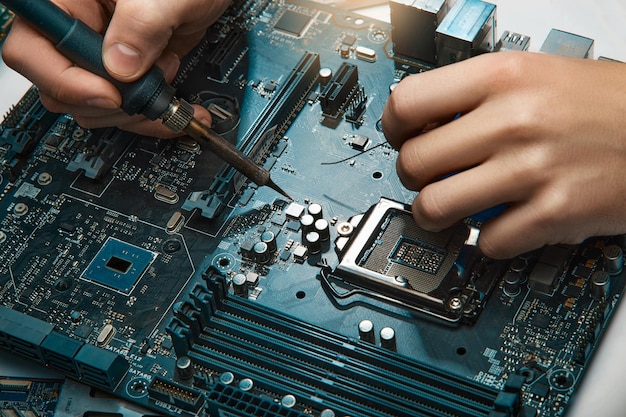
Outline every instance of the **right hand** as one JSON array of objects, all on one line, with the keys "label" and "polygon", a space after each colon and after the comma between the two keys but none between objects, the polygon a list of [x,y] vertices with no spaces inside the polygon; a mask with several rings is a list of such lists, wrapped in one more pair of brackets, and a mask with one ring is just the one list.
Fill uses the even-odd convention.
[{"label": "right hand", "polygon": [[[202,38],[208,26],[218,19],[231,2],[227,0],[84,0],[79,1],[63,0],[53,0],[56,4],[74,17],[81,20],[98,32],[104,33],[103,60],[107,71],[118,80],[128,82],[138,79],[154,64],[162,68],[167,81],[171,82],[175,76],[180,63],[180,58],[190,51]],[[81,127],[90,128],[116,126],[121,129],[149,136],[164,138],[177,136],[158,121],[152,121],[141,115],[129,116],[120,109],[121,99],[119,91],[108,81],[75,65],[56,50],[53,44],[17,17],[2,49],[2,56],[7,65],[19,72],[39,87],[42,102],[47,109],[54,112],[72,114]],[[210,126],[210,114],[200,106],[195,106],[195,117]]]}]

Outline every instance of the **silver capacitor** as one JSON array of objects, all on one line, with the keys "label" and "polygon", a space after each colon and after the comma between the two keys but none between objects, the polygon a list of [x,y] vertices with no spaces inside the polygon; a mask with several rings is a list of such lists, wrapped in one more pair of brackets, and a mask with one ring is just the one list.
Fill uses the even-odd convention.
[{"label": "silver capacitor", "polygon": [[316,231],[312,231],[307,233],[305,237],[304,242],[305,246],[307,247],[310,254],[317,254],[321,252],[321,243],[320,236]]},{"label": "silver capacitor", "polygon": [[253,248],[254,256],[255,261],[260,264],[265,264],[269,262],[271,258],[271,253],[269,249],[268,244],[262,241],[256,243]]},{"label": "silver capacitor", "polygon": [[623,252],[622,248],[616,245],[607,245],[603,250],[604,268],[606,272],[611,275],[617,275],[621,273],[623,268]]},{"label": "silver capacitor", "polygon": [[301,225],[302,235],[304,236],[308,233],[312,231],[314,231],[314,226],[315,220],[313,216],[309,214],[306,214],[301,217],[300,221]]},{"label": "silver capacitor", "polygon": [[310,214],[316,220],[321,219],[323,216],[323,211],[322,206],[318,203],[311,203],[308,207],[308,214]]},{"label": "silver capacitor", "polygon": [[188,381],[192,379],[193,375],[193,364],[190,358],[186,356],[180,356],[176,361],[175,375],[179,381]]},{"label": "silver capacitor", "polygon": [[394,329],[390,327],[385,327],[380,330],[380,342],[382,347],[391,350],[396,351],[396,338]]},{"label": "silver capacitor", "polygon": [[266,231],[262,233],[260,237],[261,241],[266,243],[268,248],[269,252],[272,253],[276,252],[277,248],[276,237],[275,233],[271,231]]},{"label": "silver capacitor", "polygon": [[322,242],[329,241],[330,239],[330,230],[328,221],[322,218],[317,220],[316,219],[314,226],[315,231],[320,235],[320,239]]},{"label": "silver capacitor", "polygon": [[608,272],[604,271],[597,271],[592,274],[590,287],[591,293],[592,298],[597,301],[602,301],[606,300],[609,295],[610,287],[610,276]]},{"label": "silver capacitor", "polygon": [[247,279],[246,275],[240,273],[234,275],[232,279],[233,291],[235,295],[246,298],[248,295]]},{"label": "silver capacitor", "polygon": [[365,319],[360,322],[358,326],[360,340],[370,343],[374,344],[375,340],[374,325],[372,321]]}]

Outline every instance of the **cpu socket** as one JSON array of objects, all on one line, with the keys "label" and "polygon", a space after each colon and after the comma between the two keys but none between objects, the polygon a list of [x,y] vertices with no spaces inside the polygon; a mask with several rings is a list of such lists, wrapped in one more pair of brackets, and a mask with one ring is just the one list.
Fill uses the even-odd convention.
[{"label": "cpu socket", "polygon": [[357,221],[351,237],[341,238],[336,242],[339,252],[340,262],[333,272],[332,276],[372,296],[394,302],[452,322],[466,318],[472,320],[476,318],[486,295],[494,285],[501,272],[498,263],[483,257],[476,246],[479,230],[463,222],[439,233],[425,231],[416,225],[409,207],[404,204],[383,198]]}]

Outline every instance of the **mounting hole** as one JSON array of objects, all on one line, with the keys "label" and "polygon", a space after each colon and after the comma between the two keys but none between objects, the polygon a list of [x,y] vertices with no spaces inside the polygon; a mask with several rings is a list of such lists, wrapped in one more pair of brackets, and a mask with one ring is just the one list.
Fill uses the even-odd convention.
[{"label": "mounting hole", "polygon": [[560,369],[552,372],[549,376],[548,381],[550,385],[553,388],[558,391],[566,391],[570,389],[574,386],[575,382],[575,378],[574,374],[570,371],[566,369]]},{"label": "mounting hole", "polygon": [[180,241],[176,239],[168,239],[163,243],[162,248],[164,253],[168,254],[172,254],[177,252],[182,249],[182,245]]},{"label": "mounting hole", "polygon": [[462,356],[466,354],[467,353],[467,349],[464,347],[458,347],[456,350],[457,355]]},{"label": "mounting hole", "polygon": [[54,287],[57,291],[64,292],[70,289],[71,287],[72,282],[70,279],[66,278],[60,278],[55,282]]},{"label": "mounting hole", "polygon": [[233,255],[228,253],[222,253],[213,258],[212,262],[213,266],[222,271],[227,271],[233,268],[236,263],[236,261]]},{"label": "mounting hole", "polygon": [[372,178],[376,180],[379,180],[383,178],[383,173],[380,171],[374,171],[372,174]]},{"label": "mounting hole", "polygon": [[306,293],[303,291],[299,291],[296,293],[296,297],[299,299],[304,299],[306,297]]},{"label": "mounting hole", "polygon": [[144,379],[133,379],[128,383],[126,387],[126,391],[129,396],[133,398],[140,398],[146,396],[147,394],[148,381]]},{"label": "mounting hole", "polygon": [[357,18],[356,20],[355,18],[355,22],[354,20],[355,25],[363,25],[365,22],[365,20],[361,18]]}]

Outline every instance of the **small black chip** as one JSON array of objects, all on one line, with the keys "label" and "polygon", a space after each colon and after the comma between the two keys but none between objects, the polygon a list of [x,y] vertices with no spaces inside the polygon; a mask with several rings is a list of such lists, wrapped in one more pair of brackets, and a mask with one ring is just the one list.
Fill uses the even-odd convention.
[{"label": "small black chip", "polygon": [[356,42],[357,38],[353,35],[347,35],[343,38],[342,42],[344,45],[353,46]]},{"label": "small black chip", "polygon": [[307,26],[311,19],[311,17],[291,10],[286,10],[285,12],[277,22],[274,26],[274,29],[294,35],[299,37],[303,35]]}]

